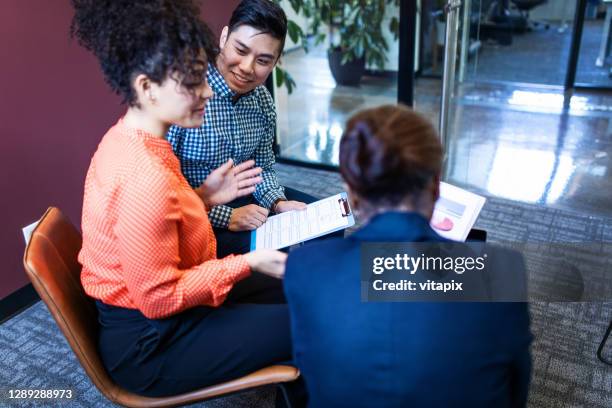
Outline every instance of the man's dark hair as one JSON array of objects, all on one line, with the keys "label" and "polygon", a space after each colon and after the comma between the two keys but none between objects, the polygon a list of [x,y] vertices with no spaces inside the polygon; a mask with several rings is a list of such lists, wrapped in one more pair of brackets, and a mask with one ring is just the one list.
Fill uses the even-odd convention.
[{"label": "man's dark hair", "polygon": [[182,84],[188,88],[200,85],[204,80],[206,69],[202,64],[201,51],[205,51],[207,60],[215,60],[215,51],[212,33],[199,17],[199,6],[191,0],[71,0],[75,11],[70,30],[71,36],[76,37],[79,43],[94,54],[98,59],[106,80],[114,92],[123,97],[123,102],[136,107],[138,103],[132,84],[133,79],[140,74],[144,74],[156,83],[161,83],[170,75],[178,74]]},{"label": "man's dark hair", "polygon": [[285,13],[281,7],[271,0],[243,0],[233,12],[229,24],[229,33],[233,32],[241,26],[245,25],[253,27],[262,32],[268,34],[281,41],[280,51],[282,52],[284,45],[287,32],[287,18]]}]

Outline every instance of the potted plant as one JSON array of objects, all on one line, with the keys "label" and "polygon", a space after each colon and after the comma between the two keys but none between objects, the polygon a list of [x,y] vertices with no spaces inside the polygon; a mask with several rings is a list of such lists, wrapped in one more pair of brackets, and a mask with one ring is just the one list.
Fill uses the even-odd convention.
[{"label": "potted plant", "polygon": [[[367,65],[383,71],[387,59],[386,54],[389,48],[383,33],[383,24],[386,6],[399,6],[399,0],[288,0],[294,11],[305,16],[308,22],[307,33],[313,35],[315,46],[328,39],[328,60],[332,74],[337,83],[343,85],[358,85]],[[306,33],[293,21],[288,21],[288,34],[295,43],[300,41],[307,51],[308,43]],[[388,28],[397,40],[399,30],[399,21],[397,16],[392,16]],[[277,83],[287,82],[291,79],[286,72],[281,72],[279,76],[277,70]]]}]

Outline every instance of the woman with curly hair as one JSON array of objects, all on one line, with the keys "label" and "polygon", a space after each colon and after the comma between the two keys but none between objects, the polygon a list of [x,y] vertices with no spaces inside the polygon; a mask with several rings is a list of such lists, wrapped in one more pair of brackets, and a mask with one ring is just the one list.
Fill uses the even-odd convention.
[{"label": "woman with curly hair", "polygon": [[198,189],[192,189],[182,175],[179,162],[164,136],[171,125],[198,127],[202,124],[205,105],[212,93],[206,81],[207,61],[214,58],[210,31],[198,17],[198,7],[188,0],[72,0],[75,13],[70,34],[97,57],[107,82],[128,107],[125,115],[105,134],[92,159],[86,178],[82,219],[83,245],[78,259],[83,266],[81,280],[86,293],[96,300],[100,322],[99,349],[105,368],[116,382],[130,391],[147,396],[162,396],[184,392],[237,377],[274,363],[291,359],[287,304],[256,304],[247,283],[258,274],[281,278],[284,272],[285,255],[277,251],[258,251],[216,259],[216,241],[205,210],[253,192],[255,184],[261,181],[260,171],[251,160],[234,166],[231,160],[214,171]]}]

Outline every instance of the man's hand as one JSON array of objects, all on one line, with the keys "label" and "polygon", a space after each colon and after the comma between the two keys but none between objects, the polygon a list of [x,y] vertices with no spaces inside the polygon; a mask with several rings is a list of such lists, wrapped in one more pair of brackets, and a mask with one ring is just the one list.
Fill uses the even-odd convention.
[{"label": "man's hand", "polygon": [[208,208],[227,203],[237,198],[253,193],[255,190],[255,185],[263,181],[260,176],[262,169],[258,167],[254,168],[255,163],[254,160],[250,160],[233,167],[233,160],[229,159],[227,162],[211,172],[204,182],[196,191]]},{"label": "man's hand", "polygon": [[256,229],[266,221],[269,212],[267,209],[254,204],[250,204],[245,206],[233,209],[228,228],[231,231],[248,231]]},{"label": "man's hand", "polygon": [[275,213],[280,213],[295,210],[304,210],[308,207],[305,203],[297,201],[289,200],[282,200],[277,202],[273,208]]}]

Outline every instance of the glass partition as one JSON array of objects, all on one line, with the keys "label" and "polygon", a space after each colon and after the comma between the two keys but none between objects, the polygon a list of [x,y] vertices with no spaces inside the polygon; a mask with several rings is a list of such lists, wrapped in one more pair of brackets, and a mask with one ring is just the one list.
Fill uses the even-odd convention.
[{"label": "glass partition", "polygon": [[572,27],[576,4],[573,0],[538,1],[510,0],[464,0],[464,4],[469,6],[469,12],[462,27],[462,33],[466,41],[466,55],[462,59],[461,80],[484,82],[507,82],[563,86],[565,82],[570,46],[572,38]]},{"label": "glass partition", "polygon": [[[387,1],[383,14],[379,16],[373,11],[353,10],[356,15],[338,16],[331,30],[326,26],[320,28],[318,32],[312,32],[312,19],[294,11],[289,2],[284,0],[280,3],[290,19],[308,36],[307,51],[299,44],[288,39],[280,67],[290,74],[296,84],[290,94],[286,86],[274,87],[278,114],[277,140],[280,158],[329,166],[337,166],[339,143],[345,122],[350,115],[359,110],[383,104],[396,104],[397,100],[399,42],[390,27],[399,23],[399,1]],[[382,50],[379,57],[383,64],[377,65],[371,61],[355,60],[346,67],[340,66],[342,56],[333,51],[338,39],[338,30],[346,29],[348,19],[357,19],[352,23],[367,24],[372,35],[380,34],[387,45],[387,51],[380,47],[369,47],[370,53],[375,48]],[[369,21],[359,21],[360,18],[381,19],[375,30]],[[324,40],[319,42],[322,33],[326,35]]]},{"label": "glass partition", "polygon": [[[564,0],[543,2],[530,10],[523,21],[514,1],[508,1],[509,8],[502,23],[495,23],[490,14],[499,15],[500,3],[483,0],[464,1],[469,7],[469,22],[462,25],[459,36],[467,46],[467,55],[456,54],[459,74],[450,108],[449,136],[446,146],[446,181],[492,198],[492,208],[503,200],[589,211],[606,201],[603,193],[592,186],[605,186],[605,166],[607,143],[600,135],[608,130],[610,110],[604,96],[566,90],[564,86],[570,61],[573,26],[577,2]],[[578,23],[577,31],[583,33],[576,83],[590,75],[591,84],[603,85],[608,82],[607,71],[596,67],[598,47],[592,46],[601,40],[605,26],[605,8],[601,2],[590,21],[587,10],[583,31]],[[503,24],[515,23],[511,32],[505,32]],[[610,59],[606,56],[606,67]]]},{"label": "glass partition", "polygon": [[612,60],[610,53],[612,14],[612,1],[608,1],[598,2],[588,1],[585,10],[576,75],[576,86],[602,88],[612,89]]}]

